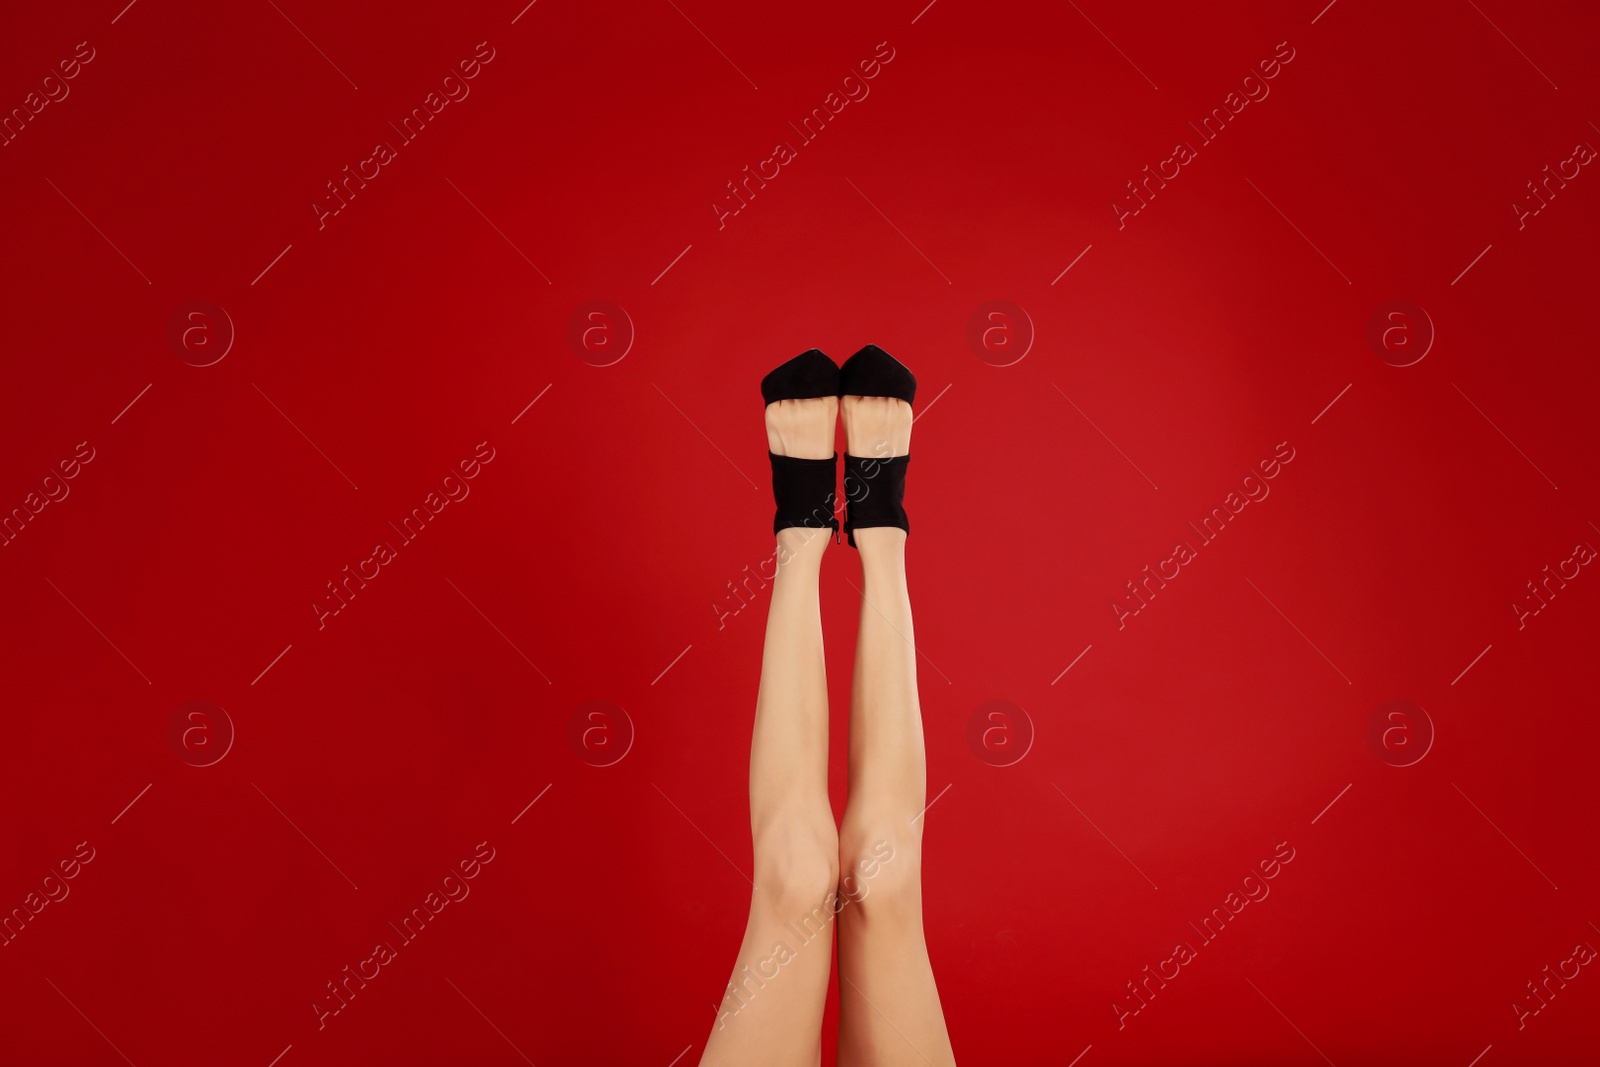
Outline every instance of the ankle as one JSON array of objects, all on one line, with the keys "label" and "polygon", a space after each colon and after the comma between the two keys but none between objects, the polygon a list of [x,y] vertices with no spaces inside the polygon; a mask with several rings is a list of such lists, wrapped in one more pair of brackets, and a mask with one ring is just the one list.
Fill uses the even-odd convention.
[{"label": "ankle", "polygon": [[828,546],[832,542],[835,533],[828,528],[786,527],[778,532],[776,556],[780,567],[805,566],[818,566]]},{"label": "ankle", "polygon": [[897,527],[884,526],[861,528],[853,531],[856,549],[860,552],[864,565],[870,561],[885,564],[904,564],[907,532]]}]

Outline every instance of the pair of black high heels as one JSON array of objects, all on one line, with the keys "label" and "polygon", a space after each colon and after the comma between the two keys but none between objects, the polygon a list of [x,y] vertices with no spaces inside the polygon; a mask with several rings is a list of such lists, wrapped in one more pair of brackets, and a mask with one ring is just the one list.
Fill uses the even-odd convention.
[{"label": "pair of black high heels", "polygon": [[[760,383],[766,405],[782,400],[853,396],[893,397],[912,404],[917,384],[911,370],[877,346],[869,343],[840,366],[818,349],[811,349],[773,369]],[[774,533],[788,527],[831,529],[837,539],[841,526],[834,512],[838,454],[824,460],[781,456],[769,451],[776,508]],[[843,530],[855,548],[854,530],[872,527],[895,527],[910,533],[903,501],[909,455],[886,457],[858,457],[846,453],[844,483],[847,506]]]}]

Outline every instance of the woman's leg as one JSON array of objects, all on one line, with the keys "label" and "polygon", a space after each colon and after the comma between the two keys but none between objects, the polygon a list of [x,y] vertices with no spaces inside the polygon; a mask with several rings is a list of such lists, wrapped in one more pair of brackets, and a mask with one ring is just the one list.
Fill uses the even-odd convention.
[{"label": "woman's leg", "polygon": [[[905,569],[906,534],[896,527],[855,530],[864,579],[850,718],[849,797],[840,830],[841,908],[838,918],[840,977],[839,1065],[908,1065],[944,1067],[955,1062],[924,938],[921,896],[922,810],[926,802],[926,771],[912,620]],[[908,454],[911,407],[898,399],[845,397],[843,410],[849,454],[868,457]]]},{"label": "woman's leg", "polygon": [[[788,527],[778,532],[778,563],[767,624],[750,760],[750,799],[755,874],[748,922],[730,980],[700,1064],[704,1066],[799,1065],[814,1067],[820,1060],[820,1030],[833,954],[835,894],[838,880],[838,837],[827,791],[827,698],[819,599],[819,571],[832,531]],[[778,455],[824,458],[832,455],[838,401],[829,399],[781,401],[767,407],[769,446]]]}]

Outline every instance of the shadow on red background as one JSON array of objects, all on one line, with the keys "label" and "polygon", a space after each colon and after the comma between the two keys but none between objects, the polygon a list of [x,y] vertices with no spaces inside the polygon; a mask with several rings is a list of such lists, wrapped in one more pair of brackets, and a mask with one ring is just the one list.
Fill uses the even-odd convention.
[{"label": "shadow on red background", "polygon": [[[766,599],[744,576],[771,552],[757,379],[812,344],[840,358],[872,340],[909,363],[923,382],[907,508],[929,766],[926,930],[962,1064],[1592,1063],[1600,981],[1564,959],[1600,940],[1593,841],[1595,522],[1593,282],[1594,13],[1583,5],[1307,3],[1226,5],[714,4],[206,5],[119,1],[10,10],[0,45],[7,211],[1,577],[7,608],[1,980],[7,1064],[693,1064],[744,924],[750,856],[745,776]],[[836,806],[859,562],[842,548],[825,565],[823,600],[835,710]],[[1016,705],[994,745],[1034,739],[1018,763],[967,742],[970,717],[993,699]],[[476,874],[412,941],[394,928],[463,862]],[[863,59],[888,51],[876,74],[805,140],[802,123]],[[396,956],[341,1006],[328,989],[387,939]],[[1293,850],[1262,900],[1229,897],[1262,859]],[[614,703],[601,738],[569,740],[573,715],[592,700]],[[1142,984],[1175,950],[1195,954],[1164,987]],[[730,198],[782,141],[794,157]],[[1219,907],[1230,919],[1213,941],[1197,929]]]}]

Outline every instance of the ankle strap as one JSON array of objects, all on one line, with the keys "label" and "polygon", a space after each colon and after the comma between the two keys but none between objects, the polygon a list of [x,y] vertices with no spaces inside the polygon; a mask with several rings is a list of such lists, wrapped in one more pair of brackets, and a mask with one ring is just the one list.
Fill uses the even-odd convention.
[{"label": "ankle strap", "polygon": [[843,527],[851,546],[855,547],[854,530],[875,527],[896,527],[909,533],[909,521],[903,506],[906,473],[910,458],[908,454],[887,459],[871,459],[847,454],[845,458],[844,486],[846,498],[846,520]]}]

